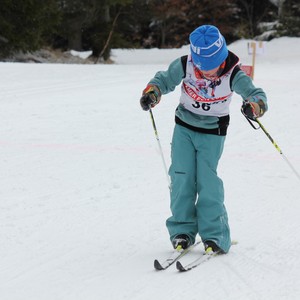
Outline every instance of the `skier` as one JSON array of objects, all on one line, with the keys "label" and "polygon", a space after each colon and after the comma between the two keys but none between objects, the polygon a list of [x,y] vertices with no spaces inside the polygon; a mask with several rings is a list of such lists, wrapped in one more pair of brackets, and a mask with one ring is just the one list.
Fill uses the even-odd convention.
[{"label": "skier", "polygon": [[140,103],[142,109],[146,111],[158,104],[162,95],[173,91],[181,82],[181,94],[175,114],[175,126],[172,139],[171,150],[171,165],[169,171],[171,182],[170,198],[172,215],[167,219],[166,224],[174,250],[185,249],[195,243],[196,234],[199,234],[204,244],[205,250],[217,253],[227,253],[231,245],[230,231],[227,213],[224,203],[224,192],[223,183],[217,174],[218,161],[221,157],[229,123],[229,108],[233,92],[240,94],[243,100],[242,111],[248,118],[253,119],[260,117],[267,111],[267,99],[263,89],[255,87],[251,79],[240,69],[239,58],[233,53],[227,49],[226,41],[216,26],[208,25],[202,25],[194,30],[189,36],[190,46],[190,54],[176,59],[170,64],[167,70],[157,72],[143,91]]}]

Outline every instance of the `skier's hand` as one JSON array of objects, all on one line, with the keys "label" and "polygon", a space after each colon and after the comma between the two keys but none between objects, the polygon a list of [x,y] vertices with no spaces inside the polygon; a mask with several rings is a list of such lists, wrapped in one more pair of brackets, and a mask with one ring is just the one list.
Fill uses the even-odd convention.
[{"label": "skier's hand", "polygon": [[242,107],[241,109],[243,114],[250,119],[255,121],[257,119],[255,118],[261,117],[264,113],[264,108],[263,110],[264,105],[262,101],[260,99],[260,103],[261,101],[263,105],[261,105],[258,103],[254,102],[250,102],[247,100],[246,99],[243,103]]},{"label": "skier's hand", "polygon": [[148,110],[158,104],[161,98],[161,93],[158,87],[154,85],[149,85],[144,89],[143,94],[143,95],[140,99],[140,104],[143,110],[147,111]]}]

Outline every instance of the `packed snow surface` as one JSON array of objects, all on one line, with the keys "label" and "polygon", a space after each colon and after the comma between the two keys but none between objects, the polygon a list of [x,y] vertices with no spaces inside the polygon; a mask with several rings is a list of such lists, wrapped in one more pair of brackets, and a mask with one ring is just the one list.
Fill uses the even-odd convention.
[{"label": "packed snow surface", "polygon": [[[188,46],[179,49],[161,50],[113,50],[114,65],[79,65],[0,63],[0,183],[0,300],[123,300],[184,299],[263,300],[300,299],[300,195],[300,181],[261,129],[253,130],[240,112],[241,98],[235,94],[231,105],[231,122],[218,172],[224,183],[232,236],[238,242],[227,255],[220,256],[187,273],[179,274],[174,266],[163,272],[154,271],[153,259],[167,257],[172,250],[165,224],[170,214],[168,185],[149,114],[140,109],[139,100],[142,90],[157,71],[166,69],[170,61],[189,52]],[[300,124],[299,120],[300,102],[300,38],[280,38],[267,43],[265,54],[256,56],[254,84],[263,88],[268,96],[270,111],[260,120],[295,169],[300,171]],[[174,92],[164,96],[161,102],[153,111],[165,159],[170,165],[170,145],[174,123],[174,113],[180,93],[180,86]],[[229,46],[240,58],[244,64],[251,64],[252,58],[247,52],[247,40],[241,40]],[[188,260],[198,254],[193,252]]]}]

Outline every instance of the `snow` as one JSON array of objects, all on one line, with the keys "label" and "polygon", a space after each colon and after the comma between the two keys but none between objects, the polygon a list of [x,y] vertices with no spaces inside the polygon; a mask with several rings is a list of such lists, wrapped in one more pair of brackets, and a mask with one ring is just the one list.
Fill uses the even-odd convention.
[{"label": "snow", "polygon": [[92,51],[88,51],[80,52],[73,50],[70,51],[70,52],[73,56],[77,56],[84,59],[88,58],[91,54],[92,56]]},{"label": "snow", "polygon": [[[231,107],[231,122],[222,159],[219,165],[219,174],[224,181],[232,238],[238,242],[227,255],[218,257],[187,273],[179,274],[174,267],[162,272],[153,271],[153,260],[170,255],[171,247],[164,221],[169,215],[168,185],[148,112],[143,112],[138,105],[141,91],[156,71],[166,68],[172,59],[187,53],[188,48],[161,50],[113,50],[115,65],[80,65],[0,63],[0,123],[0,185],[0,290],[1,300],[29,300],[170,299],[254,299],[300,299],[300,242],[299,238],[300,182],[286,162],[261,130],[253,130],[240,112],[241,98],[235,94]],[[267,43],[267,54],[256,57],[255,84],[264,88],[269,98],[269,111],[261,120],[264,125],[296,170],[300,171],[299,95],[300,38],[280,38]],[[166,95],[153,112],[166,161],[170,163],[170,144],[174,122],[174,114],[180,91],[179,86],[173,93]],[[253,60],[247,53],[247,40],[242,40],[229,46],[247,65]]]}]

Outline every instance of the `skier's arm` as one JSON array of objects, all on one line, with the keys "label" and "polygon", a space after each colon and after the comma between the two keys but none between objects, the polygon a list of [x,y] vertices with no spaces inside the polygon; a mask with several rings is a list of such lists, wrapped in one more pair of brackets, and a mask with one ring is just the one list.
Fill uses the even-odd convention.
[{"label": "skier's arm", "polygon": [[[249,110],[249,114],[253,113],[255,117],[260,117],[268,110],[267,99],[265,92],[260,88],[255,87],[253,83],[251,78],[242,71],[238,71],[233,78],[232,83],[231,89],[238,94],[242,96],[242,98],[245,102],[244,101],[243,108],[244,112],[248,115]],[[245,103],[250,103],[250,111],[249,109],[249,105],[245,105]]]},{"label": "skier's arm", "polygon": [[172,91],[176,88],[176,86],[180,84],[184,76],[185,72],[183,65],[184,56],[175,60],[171,63],[166,71],[160,71],[155,74],[154,78],[152,78],[148,84],[149,85],[154,85],[158,87],[161,93],[162,94],[166,94]]},{"label": "skier's arm", "polygon": [[143,110],[148,110],[158,104],[160,100],[162,94],[166,94],[174,90],[177,85],[179,85],[182,79],[185,75],[185,68],[187,56],[182,57],[175,60],[171,63],[166,71],[160,71],[155,74],[154,78],[151,79],[147,86],[143,91],[142,96],[140,99],[140,104]]}]

